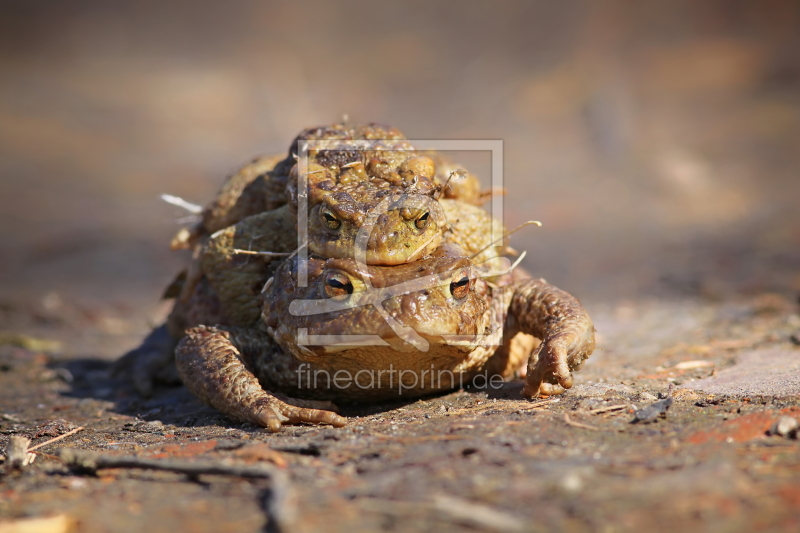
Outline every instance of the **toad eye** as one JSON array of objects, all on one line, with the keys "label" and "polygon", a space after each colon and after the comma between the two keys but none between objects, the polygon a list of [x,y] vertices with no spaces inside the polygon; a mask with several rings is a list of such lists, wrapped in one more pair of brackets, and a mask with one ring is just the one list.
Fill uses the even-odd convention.
[{"label": "toad eye", "polygon": [[466,297],[470,289],[470,281],[467,270],[463,270],[458,275],[454,277],[450,284],[450,292],[456,299],[460,300]]},{"label": "toad eye", "polygon": [[429,224],[429,212],[427,211],[420,216],[416,219],[415,224],[416,228],[421,229],[425,229]]},{"label": "toad eye", "polygon": [[330,272],[326,275],[324,291],[329,298],[336,298],[341,299],[353,293],[354,288],[352,283],[347,276],[339,272]]},{"label": "toad eye", "polygon": [[329,209],[325,209],[321,211],[321,218],[324,225],[329,229],[334,230],[338,230],[341,226],[341,222]]}]

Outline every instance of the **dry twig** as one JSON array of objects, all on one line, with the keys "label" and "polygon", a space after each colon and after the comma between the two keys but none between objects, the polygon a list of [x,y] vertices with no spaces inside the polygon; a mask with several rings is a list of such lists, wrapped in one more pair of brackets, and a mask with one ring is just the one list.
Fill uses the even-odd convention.
[{"label": "dry twig", "polygon": [[113,456],[100,454],[91,451],[66,448],[58,449],[57,456],[69,466],[93,472],[100,469],[109,468],[135,468],[166,471],[184,474],[193,477],[205,474],[226,475],[249,478],[273,478],[275,471],[273,467],[265,465],[258,465],[246,466],[216,462],[190,462],[186,461],[150,459],[131,456]]},{"label": "dry twig", "polygon": [[268,521],[266,529],[267,533],[285,533],[294,530],[294,525],[297,519],[297,495],[289,482],[287,472],[275,469],[271,478],[270,487],[262,495],[262,507],[267,517]]},{"label": "dry twig", "polygon": [[29,451],[32,452],[35,450],[57,441],[61,440],[78,432],[84,429],[84,427],[78,427],[68,432],[38,444],[30,448]]},{"label": "dry twig", "polygon": [[552,396],[551,396],[548,398],[536,401],[521,408],[518,410],[523,410],[532,409],[536,408],[541,407],[546,404],[551,402],[556,397]]},{"label": "dry twig", "polygon": [[433,508],[439,512],[448,515],[454,521],[481,528],[503,531],[526,531],[525,523],[521,518],[489,506],[472,501],[443,495],[436,495],[433,501]]},{"label": "dry twig", "polygon": [[715,364],[713,361],[703,360],[694,360],[692,361],[686,361],[676,364],[673,368],[677,370],[689,370],[701,368],[714,368]]},{"label": "dry twig", "polygon": [[572,421],[567,413],[565,411],[564,416],[564,420],[568,425],[579,428],[597,431],[601,429],[593,426]]},{"label": "dry twig", "polygon": [[460,435],[432,435],[416,436],[404,437],[392,436],[378,433],[374,433],[369,436],[384,440],[388,440],[401,443],[415,443],[431,441],[439,441],[462,440],[467,437]]},{"label": "dry twig", "polygon": [[293,254],[291,252],[283,253],[279,252],[259,251],[255,251],[239,249],[233,249],[233,253],[238,254],[251,255],[266,256],[285,257]]},{"label": "dry twig", "polygon": [[437,495],[429,502],[390,500],[374,498],[364,498],[357,500],[362,509],[387,514],[401,516],[417,513],[422,509],[445,516],[451,521],[482,529],[501,531],[522,531],[526,529],[524,520],[514,515],[487,505],[464,499],[441,495]]},{"label": "dry twig", "polygon": [[587,411],[590,414],[598,414],[623,409],[629,407],[629,404],[620,404],[596,409]]},{"label": "dry twig", "polygon": [[[497,410],[511,412],[529,410],[540,408],[553,401],[556,398],[552,396],[532,403],[524,402],[516,402],[516,404],[510,404],[506,402],[499,402],[483,403],[479,405],[461,408],[454,408],[448,413],[452,415],[458,415],[470,412],[496,409]],[[525,403],[521,407],[517,403]]]}]

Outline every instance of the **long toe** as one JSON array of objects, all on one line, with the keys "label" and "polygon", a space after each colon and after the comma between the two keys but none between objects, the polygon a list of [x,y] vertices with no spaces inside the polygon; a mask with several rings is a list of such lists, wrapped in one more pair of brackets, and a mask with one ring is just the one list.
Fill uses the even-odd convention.
[{"label": "long toe", "polygon": [[288,417],[290,422],[295,423],[304,423],[330,425],[337,427],[343,427],[346,423],[347,419],[333,412],[320,409],[306,408],[300,408],[288,405],[288,409],[283,413]]}]

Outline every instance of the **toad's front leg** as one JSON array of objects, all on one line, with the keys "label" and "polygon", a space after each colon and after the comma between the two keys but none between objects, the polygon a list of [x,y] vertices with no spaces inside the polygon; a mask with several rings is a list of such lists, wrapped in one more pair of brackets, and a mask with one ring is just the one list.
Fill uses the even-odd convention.
[{"label": "toad's front leg", "polygon": [[569,294],[541,280],[528,280],[518,282],[515,288],[508,314],[521,331],[542,339],[540,346],[531,354],[528,364],[525,387],[522,393],[528,397],[556,394],[572,387],[572,370],[577,370],[593,351],[595,346],[594,327],[591,319],[578,300]]},{"label": "toad's front leg", "polygon": [[333,412],[336,408],[331,402],[294,399],[271,393],[263,389],[253,371],[255,367],[253,358],[267,350],[281,350],[270,337],[256,330],[247,330],[235,328],[218,328],[202,326],[188,329],[185,336],[176,349],[176,362],[179,374],[187,388],[205,403],[221,411],[233,419],[252,423],[266,427],[276,433],[284,423],[303,423],[326,424],[340,427],[345,425],[346,419]]}]

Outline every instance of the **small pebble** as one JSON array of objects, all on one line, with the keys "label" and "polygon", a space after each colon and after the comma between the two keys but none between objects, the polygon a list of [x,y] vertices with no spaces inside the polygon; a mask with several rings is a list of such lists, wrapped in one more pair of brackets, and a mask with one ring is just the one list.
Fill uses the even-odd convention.
[{"label": "small pebble", "polygon": [[568,472],[561,480],[561,487],[565,492],[570,493],[575,493],[580,492],[584,484],[582,479],[580,475],[576,472]]},{"label": "small pebble", "polygon": [[215,448],[215,451],[218,450],[226,451],[240,449],[244,444],[243,442],[230,439],[219,439]]},{"label": "small pebble", "polygon": [[634,418],[630,423],[648,423],[656,421],[660,417],[665,417],[667,411],[672,404],[674,399],[670,396],[638,410],[637,409],[634,414]]},{"label": "small pebble", "polygon": [[64,479],[60,482],[61,486],[67,489],[78,490],[86,488],[89,485],[85,479],[78,477],[69,477]]},{"label": "small pebble", "polygon": [[642,401],[654,401],[658,400],[658,397],[648,392],[643,392],[639,393],[639,400]]},{"label": "small pebble", "polygon": [[799,427],[798,422],[795,418],[788,416],[783,416],[773,424],[769,431],[769,435],[778,435],[784,437],[797,436],[798,428]]}]

